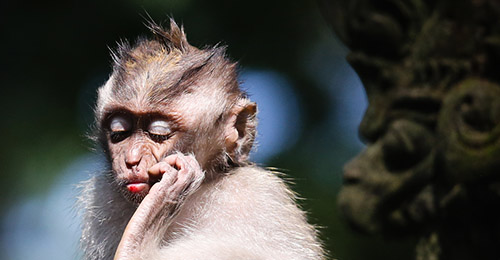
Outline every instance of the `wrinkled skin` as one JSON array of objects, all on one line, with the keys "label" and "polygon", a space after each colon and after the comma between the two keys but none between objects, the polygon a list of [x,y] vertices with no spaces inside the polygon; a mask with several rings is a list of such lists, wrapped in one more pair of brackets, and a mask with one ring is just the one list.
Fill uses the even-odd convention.
[{"label": "wrinkled skin", "polygon": [[166,172],[165,165],[165,160],[168,154],[173,152],[174,143],[182,136],[182,133],[173,130],[176,123],[168,119],[168,117],[159,117],[152,119],[146,116],[138,116],[129,111],[125,112],[121,111],[119,113],[108,115],[109,118],[103,123],[107,126],[107,142],[112,169],[115,175],[116,181],[122,186],[124,194],[128,197],[139,202],[141,201],[155,183],[161,179],[162,175],[159,171],[160,165],[163,173]]}]

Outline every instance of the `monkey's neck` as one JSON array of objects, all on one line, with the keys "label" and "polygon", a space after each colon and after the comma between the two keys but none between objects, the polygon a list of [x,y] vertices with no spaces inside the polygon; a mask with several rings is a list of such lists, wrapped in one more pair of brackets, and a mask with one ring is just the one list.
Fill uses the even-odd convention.
[{"label": "monkey's neck", "polygon": [[106,174],[100,174],[83,183],[79,200],[80,208],[83,212],[81,244],[85,257],[84,259],[91,260],[104,260],[113,259],[115,251],[121,238],[124,229],[135,210],[136,206],[126,200],[115,187],[110,179]]}]

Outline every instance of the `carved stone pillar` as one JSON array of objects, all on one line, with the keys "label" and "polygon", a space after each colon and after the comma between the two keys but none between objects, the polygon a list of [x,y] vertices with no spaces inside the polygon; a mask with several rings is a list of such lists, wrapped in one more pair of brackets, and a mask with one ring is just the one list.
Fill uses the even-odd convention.
[{"label": "carved stone pillar", "polygon": [[322,2],[325,13],[339,37],[352,50],[347,58],[362,80],[368,96],[369,106],[360,127],[360,132],[367,144],[366,149],[345,166],[343,187],[339,196],[340,207],[347,221],[358,230],[395,236],[414,235],[421,237],[416,250],[416,260],[437,259],[500,259],[500,0],[331,0]]}]

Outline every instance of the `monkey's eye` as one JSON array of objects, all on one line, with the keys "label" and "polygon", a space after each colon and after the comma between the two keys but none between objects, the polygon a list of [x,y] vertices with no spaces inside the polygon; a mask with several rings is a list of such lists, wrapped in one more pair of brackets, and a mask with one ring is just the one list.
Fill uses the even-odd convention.
[{"label": "monkey's eye", "polygon": [[170,126],[168,122],[164,120],[153,120],[149,126],[148,131],[148,132],[153,140],[158,141],[162,141],[166,140],[170,136],[172,131],[171,132]]},{"label": "monkey's eye", "polygon": [[130,122],[125,118],[121,116],[116,116],[110,120],[110,130],[113,132],[125,132],[130,130],[131,126]]},{"label": "monkey's eye", "polygon": [[131,129],[131,125],[130,121],[126,118],[122,116],[115,116],[110,120],[109,127],[111,140],[114,142],[118,142],[124,139]]}]

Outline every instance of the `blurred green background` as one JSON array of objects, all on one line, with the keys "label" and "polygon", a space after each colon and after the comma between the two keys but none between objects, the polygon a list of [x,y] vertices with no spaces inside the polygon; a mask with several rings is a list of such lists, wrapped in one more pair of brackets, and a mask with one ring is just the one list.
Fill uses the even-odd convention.
[{"label": "blurred green background", "polygon": [[[77,243],[78,218],[73,218],[74,185],[83,177],[73,178],[73,175],[87,176],[98,160],[90,154],[92,145],[85,136],[92,122],[92,108],[95,101],[95,91],[106,79],[110,71],[109,48],[114,48],[120,39],[134,39],[139,35],[148,35],[143,23],[146,12],[156,21],[163,21],[169,16],[183,24],[191,44],[199,47],[221,43],[228,46],[228,55],[241,64],[243,86],[256,99],[263,99],[260,108],[261,125],[258,148],[253,156],[263,165],[283,169],[295,183],[293,187],[304,199],[299,202],[309,213],[311,222],[321,227],[321,236],[334,259],[411,259],[414,242],[411,238],[397,241],[378,237],[367,237],[352,232],[340,216],[336,204],[336,196],[341,184],[342,165],[364,148],[357,136],[357,128],[366,105],[366,99],[358,78],[345,61],[347,50],[335,37],[314,1],[264,1],[142,0],[74,1],[4,1],[0,2],[1,54],[0,101],[2,114],[1,121],[0,169],[3,186],[0,198],[0,259],[26,259],[33,254],[38,259],[65,259],[78,257],[72,252]],[[59,218],[70,219],[69,224],[60,222]],[[265,149],[266,145],[274,145],[276,149]],[[56,252],[43,254],[49,249]]]}]

